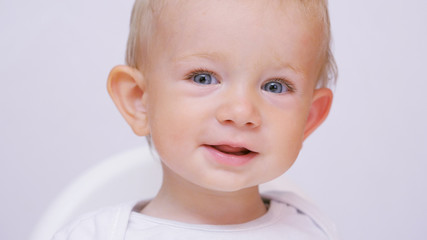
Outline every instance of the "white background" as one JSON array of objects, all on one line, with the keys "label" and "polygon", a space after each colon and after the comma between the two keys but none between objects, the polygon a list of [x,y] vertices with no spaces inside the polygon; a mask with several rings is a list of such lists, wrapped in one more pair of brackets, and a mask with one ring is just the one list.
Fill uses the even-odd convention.
[{"label": "white background", "polygon": [[[337,223],[344,239],[352,240],[383,239],[424,239],[427,234],[427,176],[427,113],[426,100],[427,78],[425,72],[427,65],[427,0],[396,1],[376,0],[331,0],[330,5],[335,53],[340,73],[334,104],[330,116],[323,126],[307,140],[298,161],[288,173]],[[72,179],[114,153],[144,144],[144,139],[135,137],[117,112],[106,92],[105,83],[110,68],[123,62],[132,0],[56,1],[52,0],[26,1],[0,1],[0,191],[0,239],[26,239],[35,223],[52,200]]]}]

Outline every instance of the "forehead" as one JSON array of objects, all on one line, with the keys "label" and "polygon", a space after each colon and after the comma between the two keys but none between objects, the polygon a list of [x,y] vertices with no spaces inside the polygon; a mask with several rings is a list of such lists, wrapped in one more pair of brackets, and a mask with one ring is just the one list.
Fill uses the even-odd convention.
[{"label": "forehead", "polygon": [[237,56],[241,59],[233,59],[239,61],[254,54],[258,54],[260,59],[271,59],[284,65],[295,56],[308,56],[302,62],[294,64],[297,69],[319,58],[322,35],[321,24],[306,17],[296,1],[270,0],[272,1],[228,0],[209,0],[205,1],[195,0],[187,0],[185,1],[168,1],[157,18],[153,41],[158,48],[176,58],[194,54],[210,56],[232,60],[230,57]]}]

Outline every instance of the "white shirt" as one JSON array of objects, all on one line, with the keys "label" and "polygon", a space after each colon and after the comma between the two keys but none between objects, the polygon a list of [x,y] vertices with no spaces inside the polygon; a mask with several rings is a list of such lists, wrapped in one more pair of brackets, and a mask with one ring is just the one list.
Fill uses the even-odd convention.
[{"label": "white shirt", "polygon": [[[334,225],[310,203],[290,192],[273,192],[262,195],[265,199],[270,199],[270,206],[268,212],[259,218],[243,224],[227,225],[215,225],[191,224],[151,217],[131,210],[138,204],[129,203],[99,211],[82,217],[56,234],[52,240],[132,240],[153,239],[157,240],[168,239],[199,239],[208,240],[213,239],[217,240],[236,239],[270,239],[311,240],[338,239]],[[141,201],[138,205],[145,204]]]}]

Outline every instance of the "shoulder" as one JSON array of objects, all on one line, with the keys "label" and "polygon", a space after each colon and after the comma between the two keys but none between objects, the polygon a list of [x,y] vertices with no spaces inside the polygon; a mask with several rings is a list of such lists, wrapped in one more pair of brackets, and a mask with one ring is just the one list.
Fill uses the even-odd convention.
[{"label": "shoulder", "polygon": [[134,202],[129,202],[114,206],[105,208],[83,215],[57,232],[51,240],[84,240],[107,239],[115,239],[111,237],[118,234],[126,229],[129,216],[136,203]]},{"label": "shoulder", "polygon": [[294,208],[298,212],[305,215],[310,218],[313,223],[321,230],[324,232],[327,237],[331,240],[335,240],[339,239],[337,229],[334,223],[311,202],[296,194],[292,192],[286,192],[272,191],[274,192],[269,192],[262,194],[265,198],[281,203],[285,204]]}]

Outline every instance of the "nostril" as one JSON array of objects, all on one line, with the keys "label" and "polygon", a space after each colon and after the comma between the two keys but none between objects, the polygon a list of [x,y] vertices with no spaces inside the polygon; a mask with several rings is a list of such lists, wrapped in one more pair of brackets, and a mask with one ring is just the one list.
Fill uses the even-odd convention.
[{"label": "nostril", "polygon": [[248,121],[248,123],[247,121],[245,125],[249,126],[253,126],[256,124],[254,122],[250,121]]},{"label": "nostril", "polygon": [[235,125],[236,127],[255,128],[261,124],[261,117],[256,107],[251,104],[224,104],[217,110],[216,115],[217,120],[222,124],[229,125]]},{"label": "nostril", "polygon": [[223,123],[221,124],[228,125],[234,125],[244,127],[253,128],[258,126],[259,124],[258,125],[257,121],[239,121],[231,119],[226,119],[219,122]]}]

